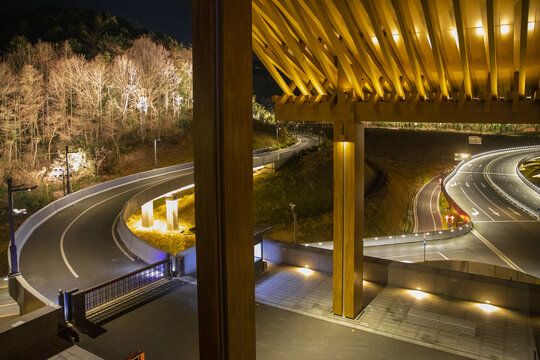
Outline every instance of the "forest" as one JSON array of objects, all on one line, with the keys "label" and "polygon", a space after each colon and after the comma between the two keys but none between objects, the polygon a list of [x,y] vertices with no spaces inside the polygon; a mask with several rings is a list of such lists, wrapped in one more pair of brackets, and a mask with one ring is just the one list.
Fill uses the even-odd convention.
[{"label": "forest", "polygon": [[0,117],[2,168],[7,169],[17,166],[29,170],[39,165],[50,164],[58,149],[66,145],[82,148],[93,161],[98,173],[100,164],[109,156],[119,157],[123,142],[137,137],[142,143],[153,137],[175,136],[182,128],[182,122],[190,117],[192,106],[191,90],[192,86],[191,48],[181,46],[168,49],[146,36],[134,40],[132,46],[115,55],[99,54],[90,60],[74,52],[67,40],[62,43],[39,42],[32,44],[18,38],[16,47],[5,55],[0,65]]}]

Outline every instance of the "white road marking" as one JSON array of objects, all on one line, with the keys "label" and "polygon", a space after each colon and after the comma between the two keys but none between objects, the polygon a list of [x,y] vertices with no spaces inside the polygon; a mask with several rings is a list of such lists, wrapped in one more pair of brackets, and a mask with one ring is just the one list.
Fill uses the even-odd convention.
[{"label": "white road marking", "polygon": [[[461,186],[461,189],[463,193],[471,203],[477,207],[489,218],[494,221],[494,219],[490,216],[477,205],[465,192],[463,188]],[[473,209],[474,211],[474,208]]]},{"label": "white road marking", "polygon": [[513,269],[524,273],[523,269],[522,269],[503,253],[497,248],[475,229],[472,229],[471,232],[472,233],[483,243],[490,249],[502,260]]},{"label": "white road marking", "polygon": [[113,225],[111,231],[113,239],[117,246],[122,252],[127,257],[132,261],[135,261],[135,259],[126,252],[120,244],[116,236],[115,231],[116,225],[121,214],[120,212],[116,217],[113,223]]},{"label": "white road marking", "polygon": [[506,207],[511,211],[517,216],[521,216],[522,215],[510,207]]},{"label": "white road marking", "polygon": [[483,183],[481,183],[481,186],[484,188],[486,188],[486,185]]},{"label": "white road marking", "polygon": [[[65,254],[64,247],[64,239],[66,234],[73,224],[81,217],[86,213],[95,207],[103,203],[116,197],[139,188],[149,186],[156,183],[164,181],[164,178],[159,180],[155,181],[146,184],[131,188],[107,198],[93,205],[85,210],[76,217],[66,228],[62,234],[60,241],[60,248],[62,257],[67,267],[75,278],[78,278],[79,276],[74,270],[70,264]],[[192,170],[192,168],[187,169],[183,169],[182,171],[187,170]]]},{"label": "white road marking", "polygon": [[474,208],[472,208],[472,213],[470,213],[474,216],[480,215],[479,214],[479,212]]},{"label": "white road marking", "polygon": [[433,196],[437,189],[439,189],[439,187],[437,185],[433,190],[430,197],[430,210],[432,218],[433,224],[433,229],[436,230],[437,230],[437,226],[436,221],[434,214],[433,207]]},{"label": "white road marking", "polygon": [[467,183],[469,182],[467,182],[465,183],[467,187],[469,187],[471,186]]},{"label": "white road marking", "polygon": [[500,217],[500,214],[494,210],[490,207],[487,208],[495,215]]},{"label": "white road marking", "polygon": [[446,260],[449,260],[449,258],[444,255],[440,252],[437,252],[438,254]]}]

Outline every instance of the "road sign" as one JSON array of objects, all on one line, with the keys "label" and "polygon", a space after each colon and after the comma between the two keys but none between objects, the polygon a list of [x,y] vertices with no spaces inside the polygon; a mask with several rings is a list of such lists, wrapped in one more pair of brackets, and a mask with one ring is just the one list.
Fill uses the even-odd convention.
[{"label": "road sign", "polygon": [[469,136],[468,139],[469,144],[473,144],[480,145],[482,144],[482,138],[479,136]]}]

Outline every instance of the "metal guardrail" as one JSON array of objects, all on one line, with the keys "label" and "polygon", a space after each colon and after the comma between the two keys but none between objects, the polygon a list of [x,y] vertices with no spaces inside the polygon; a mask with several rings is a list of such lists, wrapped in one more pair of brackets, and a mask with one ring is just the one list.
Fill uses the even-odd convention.
[{"label": "metal guardrail", "polygon": [[171,278],[172,273],[171,268],[171,259],[169,254],[165,260],[158,262],[106,282],[85,290],[73,290],[66,293],[67,319],[73,323],[78,323],[86,319],[87,313],[90,311],[107,304],[123,296],[138,290],[159,280],[166,278]]}]

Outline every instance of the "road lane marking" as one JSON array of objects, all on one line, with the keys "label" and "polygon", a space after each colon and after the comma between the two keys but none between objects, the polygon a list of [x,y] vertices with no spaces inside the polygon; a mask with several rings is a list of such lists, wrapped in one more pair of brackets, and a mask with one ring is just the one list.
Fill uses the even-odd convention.
[{"label": "road lane marking", "polygon": [[503,253],[497,248],[475,229],[472,229],[471,232],[474,235],[483,243],[490,249],[502,260],[513,269],[524,273],[523,269],[522,269]]},{"label": "road lane marking", "polygon": [[472,215],[475,216],[479,215],[479,212],[474,208],[472,208]]},{"label": "road lane marking", "polygon": [[494,221],[494,219],[477,205],[466,193],[462,187],[460,187],[463,193],[471,203],[477,207],[489,218]]},{"label": "road lane marking", "polygon": [[521,216],[522,215],[510,207],[506,207],[511,211],[517,216]]},{"label": "road lane marking", "polygon": [[[60,241],[60,245],[61,255],[63,259],[65,264],[75,278],[79,278],[79,275],[75,271],[69,262],[65,254],[64,247],[64,239],[66,234],[73,224],[80,218],[89,211],[95,207],[107,201],[124,194],[142,187],[146,187],[161,182],[166,181],[166,179],[159,179],[161,180],[154,181],[147,184],[140,185],[129,189],[109,197],[93,205],[86,209],[75,218],[66,228],[62,234]],[[181,171],[189,170],[193,170],[192,168],[182,169]]]},{"label": "road lane marking", "polygon": [[500,217],[500,214],[494,210],[490,207],[487,208],[495,215]]},{"label": "road lane marking", "polygon": [[446,260],[449,260],[449,258],[444,255],[440,252],[437,252],[438,254]]},{"label": "road lane marking", "polygon": [[481,186],[484,188],[486,188],[486,185],[483,183],[481,183]]},{"label": "road lane marking", "polygon": [[[480,190],[476,184],[474,184],[475,186],[483,197],[496,207],[499,209],[511,218],[515,220],[516,220],[514,217],[509,214],[496,204],[492,201]],[[495,212],[493,209],[489,208],[488,209],[492,211],[495,215],[500,216],[499,213]]]},{"label": "road lane marking", "polygon": [[117,246],[122,252],[122,253],[132,261],[135,261],[135,259],[126,252],[120,244],[117,239],[115,232],[116,225],[121,214],[120,212],[116,217],[113,223],[113,225],[111,231],[113,239]]},{"label": "road lane marking", "polygon": [[437,230],[437,226],[436,222],[432,205],[433,203],[433,195],[438,188],[438,186],[436,186],[432,192],[430,198],[430,210],[433,222],[433,229],[436,230]]}]

